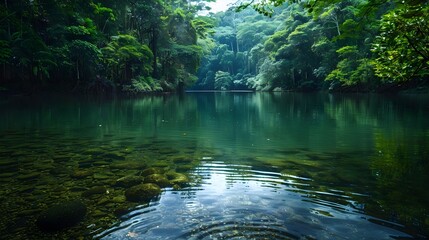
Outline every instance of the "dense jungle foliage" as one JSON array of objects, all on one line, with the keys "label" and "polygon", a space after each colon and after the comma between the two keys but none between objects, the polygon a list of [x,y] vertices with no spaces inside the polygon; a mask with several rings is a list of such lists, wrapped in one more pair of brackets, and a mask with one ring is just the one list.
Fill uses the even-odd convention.
[{"label": "dense jungle foliage", "polygon": [[4,0],[0,4],[0,91],[11,90],[25,92],[48,90],[99,92],[121,91],[131,93],[154,91],[172,91],[185,88],[226,90],[239,89],[268,91],[279,90],[295,90],[308,91],[324,89],[347,91],[366,91],[370,90],[389,91],[405,88],[427,86],[429,70],[429,1],[413,0],[348,0],[344,1],[312,0],[279,0],[245,1],[225,12],[213,13],[202,16],[202,10],[207,10],[206,4],[215,0],[81,0],[71,1],[49,0]]},{"label": "dense jungle foliage", "polygon": [[143,1],[125,0],[77,0],[73,1],[53,0],[5,0],[0,3],[0,53],[1,75],[0,88],[22,91],[49,90],[80,91],[107,91],[118,90],[132,93],[150,91],[170,91],[196,82],[196,73],[202,53],[202,49],[197,43],[197,39],[205,37],[205,29],[209,27],[206,22],[199,20],[196,13],[204,8],[204,2],[197,0],[147,0]]},{"label": "dense jungle foliage", "polygon": [[[277,90],[290,90],[311,91],[321,89],[344,91],[394,91],[406,88],[422,88],[428,84],[429,68],[429,1],[407,0],[403,1],[387,0],[365,1],[367,0],[325,1],[320,0],[302,1],[268,0],[243,3],[240,8],[246,10],[239,12],[231,11],[223,12],[212,15],[216,22],[215,33],[212,38],[211,54],[204,57],[199,72],[199,79],[195,89],[247,89],[268,91]],[[253,11],[251,7],[257,10],[260,14]]]}]

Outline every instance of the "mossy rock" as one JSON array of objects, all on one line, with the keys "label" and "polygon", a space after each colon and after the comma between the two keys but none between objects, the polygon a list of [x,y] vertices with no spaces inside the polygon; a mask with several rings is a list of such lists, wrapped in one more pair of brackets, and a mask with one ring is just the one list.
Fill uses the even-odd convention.
[{"label": "mossy rock", "polygon": [[87,211],[87,207],[79,200],[74,200],[76,201],[65,202],[54,206],[42,212],[36,220],[36,224],[38,228],[44,231],[56,231],[61,230],[65,228],[71,227],[79,223],[85,216]]},{"label": "mossy rock", "polygon": [[148,169],[144,169],[141,173],[141,175],[146,177],[147,176],[155,174],[162,174],[164,171],[162,169],[158,168],[146,168]]},{"label": "mossy rock", "polygon": [[123,196],[117,196],[112,198],[112,202],[115,203],[124,203],[126,201],[126,197],[122,195]]},{"label": "mossy rock", "polygon": [[82,197],[84,197],[88,198],[94,196],[92,195],[97,195],[106,194],[107,190],[104,186],[95,186],[97,187],[93,187],[87,190],[82,193]]},{"label": "mossy rock", "polygon": [[161,187],[163,188],[166,187],[171,186],[171,184],[169,180],[164,175],[160,174],[153,174],[146,177],[145,176],[144,183],[152,183],[156,184]]},{"label": "mossy rock", "polygon": [[189,183],[189,178],[185,175],[181,173],[173,172],[168,172],[166,175],[168,179],[172,185],[176,185],[183,186]]},{"label": "mossy rock", "polygon": [[71,158],[71,156],[69,155],[54,155],[56,156],[52,156],[52,160],[57,163],[66,162],[70,160]]},{"label": "mossy rock", "polygon": [[69,175],[73,178],[80,179],[85,178],[93,175],[92,171],[87,170],[83,170],[77,169],[75,170]]},{"label": "mossy rock", "polygon": [[115,186],[120,187],[124,187],[128,188],[139,184],[143,183],[144,179],[144,177],[140,176],[127,176],[120,178],[116,180]]},{"label": "mossy rock", "polygon": [[20,174],[16,177],[18,181],[19,180],[32,180],[37,178],[41,175],[40,174],[39,172],[28,172],[30,173],[26,173]]},{"label": "mossy rock", "polygon": [[[162,169],[163,168],[168,168],[170,166],[169,163],[168,163],[164,161],[160,161],[155,163],[152,165],[152,166],[156,168]],[[160,160],[159,157],[158,160]]]},{"label": "mossy rock", "polygon": [[110,162],[106,160],[107,161],[103,160],[97,160],[99,161],[95,161],[91,164],[93,164],[93,166],[105,166],[110,164]]},{"label": "mossy rock", "polygon": [[137,202],[147,202],[157,196],[161,193],[161,189],[158,185],[151,183],[144,183],[146,184],[141,184],[134,186],[130,188],[125,191],[125,196],[128,201]]},{"label": "mossy rock", "polygon": [[125,156],[124,158],[123,154],[119,153],[105,153],[107,154],[103,154],[101,157],[105,159],[120,160],[125,160]]},{"label": "mossy rock", "polygon": [[93,163],[90,161],[82,161],[78,162],[79,169],[80,168],[89,168],[93,166]]},{"label": "mossy rock", "polygon": [[193,169],[194,167],[193,165],[189,164],[181,164],[176,166],[176,171],[183,172],[187,172]]},{"label": "mossy rock", "polygon": [[114,175],[110,173],[106,173],[100,172],[101,173],[96,173],[93,175],[93,179],[96,180],[108,180],[112,178],[113,176]]},{"label": "mossy rock", "polygon": [[98,156],[103,154],[106,152],[102,149],[96,148],[92,149],[88,149],[83,153],[94,156]]},{"label": "mossy rock", "polygon": [[145,162],[137,161],[120,161],[122,162],[118,162],[112,163],[108,166],[112,169],[143,169],[147,167],[146,163]]},{"label": "mossy rock", "polygon": [[124,215],[129,213],[131,210],[127,207],[129,206],[121,206],[119,207],[113,211],[113,213],[116,217],[120,217]]}]

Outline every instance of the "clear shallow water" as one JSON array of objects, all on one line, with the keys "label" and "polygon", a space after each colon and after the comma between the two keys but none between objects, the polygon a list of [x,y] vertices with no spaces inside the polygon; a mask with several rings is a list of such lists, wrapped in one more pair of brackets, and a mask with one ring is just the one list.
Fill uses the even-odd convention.
[{"label": "clear shallow water", "polygon": [[[0,219],[2,235],[16,238],[79,237],[109,239],[366,239],[420,238],[427,237],[429,222],[429,195],[427,188],[429,164],[429,100],[425,96],[327,95],[231,93],[189,93],[181,96],[155,96],[138,99],[109,100],[62,98],[40,99],[7,99],[0,102],[2,117],[0,121],[0,165],[2,169],[0,176],[2,211],[9,215]],[[141,169],[134,164],[141,163],[166,171],[176,171],[187,175],[190,179],[188,184],[179,190],[168,187],[163,189],[162,194],[148,203],[131,203],[123,198],[125,189],[114,184],[116,180],[125,176],[141,174]],[[46,208],[65,199],[81,199],[88,207],[88,214],[81,223],[71,229],[53,233],[43,233],[34,226],[35,217]],[[95,186],[103,186],[110,193],[84,197],[83,191]],[[72,175],[78,170],[91,171],[90,175],[78,179]],[[176,161],[178,156],[185,156],[189,161]],[[125,162],[129,168],[118,167]]]}]

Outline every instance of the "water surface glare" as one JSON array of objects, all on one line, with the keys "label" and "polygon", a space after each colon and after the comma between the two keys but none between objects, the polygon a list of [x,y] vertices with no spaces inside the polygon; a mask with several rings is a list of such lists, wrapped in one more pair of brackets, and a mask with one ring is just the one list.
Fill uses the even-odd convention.
[{"label": "water surface glare", "polygon": [[[344,95],[277,93],[230,93],[219,92],[104,99],[86,97],[0,98],[0,236],[6,239],[319,239],[426,239],[429,235],[429,130],[429,97],[425,95]],[[87,210],[78,216],[60,211],[53,216],[60,224],[61,229],[47,230],[39,224],[41,217],[56,206],[69,206],[77,201]],[[136,188],[149,185],[162,190],[136,195]]]}]

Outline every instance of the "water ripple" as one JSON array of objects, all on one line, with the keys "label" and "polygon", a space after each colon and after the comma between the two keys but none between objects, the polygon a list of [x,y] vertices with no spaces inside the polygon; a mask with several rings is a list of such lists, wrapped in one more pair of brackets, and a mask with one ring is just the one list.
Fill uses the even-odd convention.
[{"label": "water ripple", "polygon": [[198,184],[178,191],[166,190],[159,199],[148,206],[141,206],[123,217],[123,221],[95,237],[102,239],[193,239],[197,240],[212,239],[352,239],[356,237],[370,239],[391,239],[397,237],[405,238],[410,236],[401,231],[401,226],[365,215],[362,206],[354,198],[368,198],[368,195],[331,188],[320,189],[313,179],[275,172],[256,170],[250,166],[237,164],[229,164],[210,158],[194,170],[193,174],[201,180]]}]

